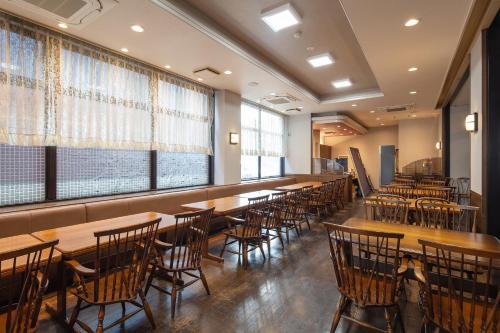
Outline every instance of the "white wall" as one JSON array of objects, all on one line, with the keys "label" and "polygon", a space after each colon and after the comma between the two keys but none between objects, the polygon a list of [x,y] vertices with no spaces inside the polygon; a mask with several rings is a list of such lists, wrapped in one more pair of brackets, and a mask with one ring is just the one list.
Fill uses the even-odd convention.
[{"label": "white wall", "polygon": [[311,125],[311,114],[306,114],[304,115],[290,116],[288,119],[288,131],[287,154],[285,161],[285,174],[310,174],[311,172]]},{"label": "white wall", "polygon": [[338,137],[325,137],[325,144],[333,146],[332,157],[336,158],[340,155],[344,155],[349,156],[349,169],[354,169],[353,164],[349,152],[349,147],[354,147],[359,149],[362,161],[368,175],[372,181],[373,184],[377,189],[380,185],[380,145],[393,145],[398,147],[398,126],[388,126],[384,127],[370,128],[367,134],[360,136]]},{"label": "white wall", "polygon": [[470,109],[471,113],[476,112],[478,113],[478,132],[470,134],[470,147],[471,163],[470,167],[471,181],[471,190],[479,194],[482,194],[482,88],[482,38],[480,33],[472,47],[470,55],[470,76],[471,84]]},{"label": "white wall", "polygon": [[471,153],[470,134],[465,129],[464,122],[465,124],[465,118],[470,112],[470,105],[461,105],[459,106],[451,106],[450,111],[450,177],[454,178],[463,177],[470,177]]},{"label": "white wall", "polygon": [[426,158],[439,157],[441,153],[436,148],[436,142],[442,140],[439,136],[439,130],[440,126],[439,117],[432,118],[402,120],[399,123],[398,139],[399,153],[399,166],[400,170],[408,164],[417,160]]},{"label": "white wall", "polygon": [[214,183],[218,185],[239,183],[241,180],[241,148],[240,144],[234,145],[229,144],[229,132],[235,132],[241,134],[241,96],[232,92],[224,90],[225,91],[217,91],[215,95],[215,131],[214,144],[215,148],[214,165]]}]

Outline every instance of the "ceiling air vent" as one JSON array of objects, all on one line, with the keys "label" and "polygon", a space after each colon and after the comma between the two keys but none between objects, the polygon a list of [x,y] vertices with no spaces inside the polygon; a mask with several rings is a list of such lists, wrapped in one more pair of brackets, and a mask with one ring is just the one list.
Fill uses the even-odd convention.
[{"label": "ceiling air vent", "polygon": [[299,112],[303,111],[299,108],[289,108],[291,109],[286,109],[286,112]]},{"label": "ceiling air vent", "polygon": [[206,68],[198,69],[193,71],[193,74],[199,78],[208,79],[210,79],[220,75],[220,74],[221,73],[216,70],[209,67],[204,67]]},{"label": "ceiling air vent", "polygon": [[55,21],[64,22],[74,27],[81,27],[88,24],[101,14],[115,6],[119,2],[116,0],[10,0],[8,1],[18,6],[36,13]]},{"label": "ceiling air vent", "polygon": [[295,97],[291,95],[287,94],[280,94],[273,96],[269,96],[262,98],[262,100],[274,105],[281,105],[290,103],[298,101],[299,100]]},{"label": "ceiling air vent", "polygon": [[408,111],[412,112],[415,107],[415,104],[402,104],[404,105],[386,106],[382,107],[378,107],[377,110],[381,111],[390,112],[401,112]]}]

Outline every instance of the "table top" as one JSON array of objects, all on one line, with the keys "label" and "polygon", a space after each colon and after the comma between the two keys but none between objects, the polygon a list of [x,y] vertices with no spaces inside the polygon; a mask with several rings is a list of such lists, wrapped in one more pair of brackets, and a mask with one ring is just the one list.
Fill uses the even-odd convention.
[{"label": "table top", "polygon": [[278,193],[282,193],[282,191],[274,190],[260,190],[258,191],[248,192],[235,195],[235,196],[243,198],[253,198],[262,196],[269,195],[269,200],[273,199],[272,198],[272,194]]},{"label": "table top", "polygon": [[314,181],[311,181],[307,182],[303,182],[275,188],[275,190],[283,191],[300,189],[307,186],[313,186],[313,188],[317,188],[321,186],[322,184],[322,182]]},{"label": "table top", "polygon": [[31,235],[43,241],[54,239],[59,239],[59,243],[55,248],[62,253],[65,258],[70,258],[92,252],[96,246],[96,239],[94,236],[94,232],[100,231],[142,223],[160,218],[162,219],[159,225],[158,232],[166,232],[175,228],[175,216],[152,212],[142,213],[86,223],[51,229],[36,232]]},{"label": "table top", "polygon": [[240,212],[245,209],[248,205],[248,198],[237,196],[231,196],[192,203],[191,203],[180,206],[184,209],[192,211],[210,209],[208,208],[216,207],[213,214],[217,216],[234,214]]},{"label": "table top", "polygon": [[405,238],[401,239],[400,250],[408,254],[423,255],[422,247],[418,242],[419,239],[423,239],[436,242],[463,247],[472,248],[479,250],[494,251],[500,251],[500,241],[495,237],[487,234],[463,232],[447,230],[425,228],[417,226],[392,223],[387,223],[360,218],[350,218],[342,225],[353,227],[364,230],[392,233],[403,233]]},{"label": "table top", "polygon": [[[42,241],[35,237],[29,234],[22,234],[20,235],[2,238],[0,238],[0,252],[6,252],[11,251],[30,246],[42,243]],[[7,261],[2,262],[1,271],[2,273],[7,271],[12,268],[12,262]],[[54,250],[52,262],[56,262],[59,261],[61,257],[61,253],[55,250]],[[25,255],[21,259],[17,258],[17,263],[18,269],[22,269],[22,263],[26,261]],[[42,257],[41,261],[43,262],[47,260],[49,254],[49,250],[44,250],[42,253]],[[51,238],[46,240],[48,241],[56,238]]]}]

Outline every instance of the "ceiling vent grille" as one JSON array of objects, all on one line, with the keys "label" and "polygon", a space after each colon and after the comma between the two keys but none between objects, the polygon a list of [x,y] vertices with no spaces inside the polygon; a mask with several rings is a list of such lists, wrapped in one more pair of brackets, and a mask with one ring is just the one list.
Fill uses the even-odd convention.
[{"label": "ceiling vent grille", "polygon": [[103,13],[113,7],[118,3],[117,0],[10,0],[8,1],[18,6],[36,13],[49,19],[61,22],[64,22],[74,27],[81,27],[88,24]]},{"label": "ceiling vent grille", "polygon": [[289,94],[278,94],[280,95],[270,96],[264,97],[262,100],[274,105],[280,105],[287,104],[298,101],[299,100],[295,97]]},{"label": "ceiling vent grille", "polygon": [[299,108],[289,108],[291,109],[286,109],[286,112],[301,112],[301,109]]},{"label": "ceiling vent grille", "polygon": [[390,106],[378,107],[377,110],[391,113],[396,112],[403,112],[408,111],[412,112],[414,110],[415,106],[414,102],[413,104],[407,104]]},{"label": "ceiling vent grille", "polygon": [[199,78],[208,79],[210,79],[220,75],[220,72],[214,69],[209,67],[205,67],[205,68],[198,69],[193,71],[193,74]]}]

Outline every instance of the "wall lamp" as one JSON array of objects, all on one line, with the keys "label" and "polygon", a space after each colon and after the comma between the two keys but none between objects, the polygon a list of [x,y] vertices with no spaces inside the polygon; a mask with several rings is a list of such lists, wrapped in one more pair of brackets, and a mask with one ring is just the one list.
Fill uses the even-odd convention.
[{"label": "wall lamp", "polygon": [[466,131],[471,132],[477,132],[478,130],[478,113],[476,112],[466,116],[465,121],[465,125]]},{"label": "wall lamp", "polygon": [[441,141],[437,141],[435,145],[435,146],[437,150],[441,150],[442,148],[442,143]]},{"label": "wall lamp", "polygon": [[234,145],[239,144],[239,135],[238,133],[230,132],[229,141],[230,144]]}]

